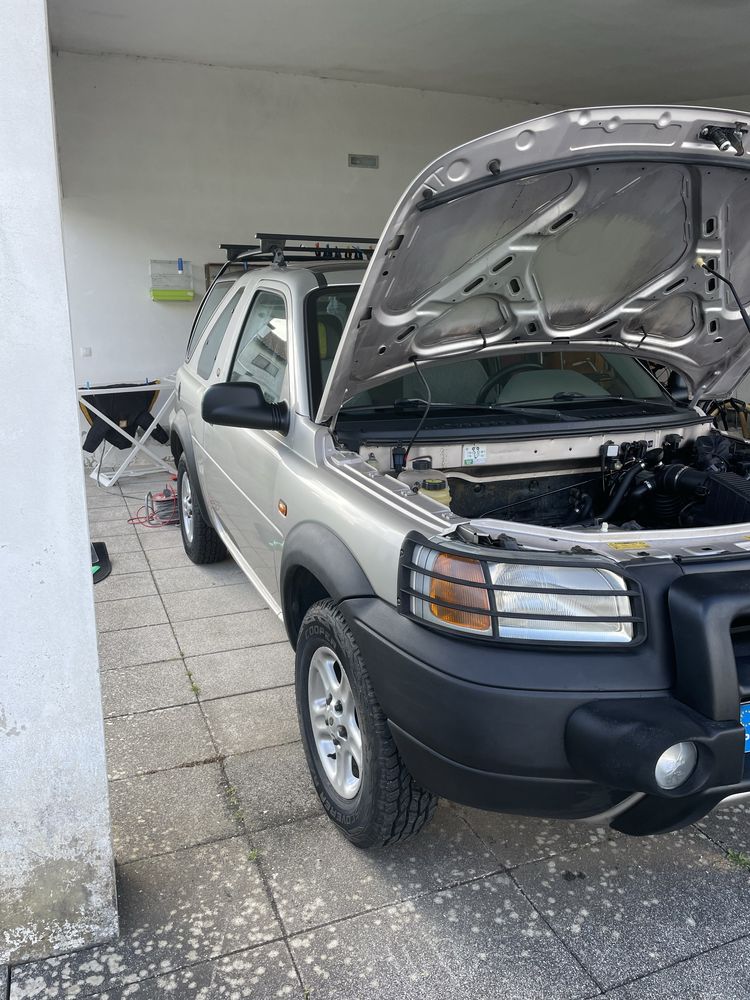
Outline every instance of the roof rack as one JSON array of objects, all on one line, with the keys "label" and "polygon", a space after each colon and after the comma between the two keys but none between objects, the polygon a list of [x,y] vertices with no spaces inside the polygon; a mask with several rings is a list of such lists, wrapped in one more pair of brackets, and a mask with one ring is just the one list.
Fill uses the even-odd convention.
[{"label": "roof rack", "polygon": [[[371,256],[378,239],[367,237],[344,237],[263,233],[256,233],[255,238],[260,244],[243,244],[223,243],[219,245],[226,251],[228,262],[236,262],[267,259],[282,265],[291,261],[307,261],[319,259],[340,260],[366,260]],[[295,245],[288,246],[288,241],[293,241]]]}]

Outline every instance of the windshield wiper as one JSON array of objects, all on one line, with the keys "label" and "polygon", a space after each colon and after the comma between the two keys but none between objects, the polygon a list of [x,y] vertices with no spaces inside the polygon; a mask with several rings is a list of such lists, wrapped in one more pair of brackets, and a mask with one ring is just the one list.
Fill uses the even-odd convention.
[{"label": "windshield wiper", "polygon": [[544,409],[540,408],[529,407],[524,404],[507,403],[509,404],[491,404],[487,409],[493,412],[510,413],[519,413],[530,416],[553,417],[553,419],[567,421],[582,419],[577,417],[565,414],[558,410],[553,408]]},{"label": "windshield wiper", "polygon": [[[523,406],[527,403],[562,402],[570,402],[574,403],[583,402],[595,402],[605,405],[614,402],[621,402],[632,405],[643,405],[669,409],[673,409],[679,405],[678,402],[646,399],[632,399],[622,396],[589,396],[576,392],[565,391],[556,393],[553,397],[536,398],[522,401]],[[504,404],[510,406],[515,404]]]}]

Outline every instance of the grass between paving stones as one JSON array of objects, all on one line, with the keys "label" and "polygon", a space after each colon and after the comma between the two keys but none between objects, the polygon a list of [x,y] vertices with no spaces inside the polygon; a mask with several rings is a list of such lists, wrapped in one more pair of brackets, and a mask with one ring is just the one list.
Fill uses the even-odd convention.
[{"label": "grass between paving stones", "polygon": [[230,808],[237,822],[244,828],[244,813],[235,787],[228,783],[225,787],[225,791]]},{"label": "grass between paving stones", "polygon": [[749,856],[743,852],[729,849],[726,853],[727,858],[735,865],[747,871],[750,871],[750,856]]},{"label": "grass between paving stones", "polygon": [[190,682],[190,686],[193,693],[197,696],[202,692],[200,687],[195,680],[193,674],[187,666],[188,665],[184,664],[187,675]]},{"label": "grass between paving stones", "polygon": [[[237,823],[244,831],[245,827],[244,820],[244,813],[235,787],[230,784],[225,784],[225,792],[230,809]],[[251,848],[248,853],[247,857],[249,861],[253,862],[258,860],[260,856],[260,852],[255,848]]]}]

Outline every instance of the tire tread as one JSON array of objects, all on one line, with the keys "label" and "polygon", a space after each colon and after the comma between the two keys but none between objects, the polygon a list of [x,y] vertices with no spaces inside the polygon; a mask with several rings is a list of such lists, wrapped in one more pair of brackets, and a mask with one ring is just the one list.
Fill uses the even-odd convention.
[{"label": "tire tread", "polygon": [[435,795],[418,784],[411,775],[402,760],[392,736],[387,720],[378,703],[354,636],[345,617],[331,599],[315,603],[308,611],[302,623],[301,634],[308,625],[317,622],[336,631],[359,658],[359,672],[365,688],[368,707],[373,719],[377,737],[378,757],[383,776],[383,786],[377,801],[376,813],[371,824],[371,836],[361,846],[384,847],[407,839],[419,833],[432,817],[438,801]]},{"label": "tire tread", "polygon": [[[195,475],[183,454],[180,459],[178,466],[178,508],[180,512],[180,529],[185,551],[192,562],[198,565],[210,564],[222,561],[227,558],[228,553],[226,547],[213,527],[204,520],[195,499],[193,505],[193,537],[192,542],[188,542],[183,527],[180,503],[179,499],[182,477],[186,472],[194,481]],[[193,496],[195,488],[193,483]]]}]

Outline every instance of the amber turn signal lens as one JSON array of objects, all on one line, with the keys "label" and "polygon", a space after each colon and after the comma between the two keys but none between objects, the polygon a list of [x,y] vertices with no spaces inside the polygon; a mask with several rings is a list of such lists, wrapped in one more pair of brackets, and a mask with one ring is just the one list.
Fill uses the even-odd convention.
[{"label": "amber turn signal lens", "polygon": [[[485,580],[482,564],[470,558],[440,553],[434,563],[431,571],[452,578],[447,580],[433,578],[430,582],[430,611],[435,618],[447,624],[483,632],[489,631],[491,624],[491,617],[485,613],[490,611],[489,594],[485,586]],[[458,605],[468,608],[477,608],[476,612],[459,610],[443,606],[444,603]],[[468,581],[483,584],[479,587],[462,585],[459,581]]]}]

